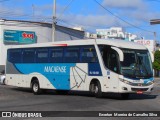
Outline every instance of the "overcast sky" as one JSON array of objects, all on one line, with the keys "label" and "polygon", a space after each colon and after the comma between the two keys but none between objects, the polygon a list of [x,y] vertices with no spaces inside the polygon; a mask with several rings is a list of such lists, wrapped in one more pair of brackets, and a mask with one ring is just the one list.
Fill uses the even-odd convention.
[{"label": "overcast sky", "polygon": [[[143,36],[147,39],[154,39],[154,35],[153,32],[157,32],[157,39],[160,40],[160,25],[150,25],[149,21],[151,20],[149,19],[160,19],[160,0],[57,0],[57,23],[60,25],[64,25],[69,27],[82,26],[86,31],[95,32],[96,27],[97,28],[101,28],[103,29],[108,28],[114,26],[118,27],[122,27],[128,32],[139,35],[139,36]],[[0,0],[0,18],[3,19],[8,19],[29,20],[33,20],[37,21],[50,22],[52,21],[53,7],[53,0]],[[99,2],[102,6],[101,6],[96,2]],[[109,10],[110,12],[106,11]],[[102,8],[103,5],[104,8]]]}]

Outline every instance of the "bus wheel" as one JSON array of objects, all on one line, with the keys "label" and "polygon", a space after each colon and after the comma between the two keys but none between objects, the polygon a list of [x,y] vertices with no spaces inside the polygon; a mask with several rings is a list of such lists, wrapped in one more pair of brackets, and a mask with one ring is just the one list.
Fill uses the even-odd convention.
[{"label": "bus wheel", "polygon": [[4,78],[3,83],[5,86],[6,84],[6,80]]},{"label": "bus wheel", "polygon": [[99,98],[103,97],[102,96],[101,86],[99,82],[97,81],[95,84],[94,89],[95,97]]},{"label": "bus wheel", "polygon": [[129,98],[129,93],[121,93],[121,98],[125,100]]},{"label": "bus wheel", "polygon": [[32,82],[32,90],[35,95],[39,95],[41,92],[39,85],[39,82],[36,80]]}]

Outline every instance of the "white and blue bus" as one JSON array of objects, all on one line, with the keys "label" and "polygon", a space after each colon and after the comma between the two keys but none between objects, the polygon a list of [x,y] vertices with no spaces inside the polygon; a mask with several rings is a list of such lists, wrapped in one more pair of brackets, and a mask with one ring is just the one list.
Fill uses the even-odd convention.
[{"label": "white and blue bus", "polygon": [[148,93],[152,91],[154,82],[152,64],[152,58],[147,48],[142,45],[136,43],[123,41],[124,40],[107,40],[94,39],[90,40],[79,40],[37,44],[16,46],[8,49],[7,53],[6,74],[6,84],[13,86],[28,88],[31,88],[34,94],[40,94],[41,90],[50,89],[65,91],[75,90],[78,91],[89,91],[95,94],[96,97],[101,97],[103,93],[120,93],[123,98],[128,98],[130,93]]}]

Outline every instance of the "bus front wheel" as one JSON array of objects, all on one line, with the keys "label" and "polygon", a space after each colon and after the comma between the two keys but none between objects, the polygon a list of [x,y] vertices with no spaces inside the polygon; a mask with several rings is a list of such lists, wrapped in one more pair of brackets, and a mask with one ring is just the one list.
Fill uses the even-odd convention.
[{"label": "bus front wheel", "polygon": [[40,83],[36,80],[32,82],[32,90],[35,95],[39,95],[41,92],[39,84]]},{"label": "bus front wheel", "polygon": [[95,84],[95,90],[94,88],[95,92],[94,90],[95,96],[95,97],[99,98],[103,97],[102,96],[101,86],[99,82],[97,81]]}]

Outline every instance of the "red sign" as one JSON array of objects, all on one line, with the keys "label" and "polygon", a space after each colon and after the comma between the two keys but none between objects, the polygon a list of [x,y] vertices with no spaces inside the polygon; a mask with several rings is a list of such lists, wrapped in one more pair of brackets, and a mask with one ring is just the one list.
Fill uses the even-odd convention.
[{"label": "red sign", "polygon": [[141,41],[137,41],[137,43],[150,46],[150,44],[151,44],[149,40],[139,40]]},{"label": "red sign", "polygon": [[24,32],[23,34],[22,32],[22,36],[25,40],[27,38],[34,39],[34,34],[28,34]]}]

